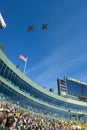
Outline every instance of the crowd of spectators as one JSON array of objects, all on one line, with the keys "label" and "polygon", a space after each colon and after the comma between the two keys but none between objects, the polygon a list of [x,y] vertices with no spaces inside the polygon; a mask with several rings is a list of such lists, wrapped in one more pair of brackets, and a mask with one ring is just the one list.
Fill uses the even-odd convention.
[{"label": "crowd of spectators", "polygon": [[1,100],[0,103],[0,130],[87,130],[87,124],[86,122],[74,121],[70,121],[69,119],[69,121],[62,119],[56,119],[50,118],[44,115],[40,115],[29,111],[26,111],[25,109],[15,106],[12,104],[8,102],[4,101]]}]

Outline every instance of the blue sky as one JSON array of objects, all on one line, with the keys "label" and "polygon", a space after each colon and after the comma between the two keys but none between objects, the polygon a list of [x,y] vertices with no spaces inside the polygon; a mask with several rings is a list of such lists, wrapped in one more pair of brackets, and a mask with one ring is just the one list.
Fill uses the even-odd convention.
[{"label": "blue sky", "polygon": [[[19,55],[22,54],[28,57],[28,60],[26,70],[26,75],[31,79],[41,86],[48,88],[46,89],[53,88],[55,93],[57,90],[57,78],[66,76],[69,77],[86,82],[87,82],[87,0],[24,0],[0,0],[0,10],[7,25],[7,26],[4,30],[0,30],[0,43],[3,43],[5,46],[5,53],[8,57],[15,65],[19,64],[19,68],[22,72],[24,68],[24,63],[20,58],[19,60]],[[26,29],[28,25],[34,25],[34,32],[28,32]],[[47,23],[48,25],[48,30],[41,30],[41,24],[43,23]]]}]

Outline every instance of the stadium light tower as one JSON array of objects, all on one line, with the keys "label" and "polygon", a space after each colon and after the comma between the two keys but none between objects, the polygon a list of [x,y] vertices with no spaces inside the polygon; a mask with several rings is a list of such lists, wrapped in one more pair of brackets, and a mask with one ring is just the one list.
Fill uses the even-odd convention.
[{"label": "stadium light tower", "polygon": [[2,29],[6,28],[6,24],[2,16],[1,11],[0,14],[0,29]]}]

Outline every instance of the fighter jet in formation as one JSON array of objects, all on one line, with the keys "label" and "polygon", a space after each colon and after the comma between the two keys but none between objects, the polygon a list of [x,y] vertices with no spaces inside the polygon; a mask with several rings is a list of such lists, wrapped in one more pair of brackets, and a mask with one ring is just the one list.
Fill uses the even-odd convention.
[{"label": "fighter jet in formation", "polygon": [[6,26],[6,24],[3,18],[1,12],[0,15],[0,29],[4,29]]},{"label": "fighter jet in formation", "polygon": [[32,31],[33,33],[34,29],[34,25],[29,26],[27,27],[27,31],[30,31],[28,32]]},{"label": "fighter jet in formation", "polygon": [[[31,25],[27,26],[27,31],[32,32],[34,31],[34,25]],[[47,30],[48,28],[48,24],[41,24],[41,29],[43,30]]]},{"label": "fighter jet in formation", "polygon": [[41,29],[44,30],[46,29],[47,31],[48,27],[48,24],[41,24]]}]

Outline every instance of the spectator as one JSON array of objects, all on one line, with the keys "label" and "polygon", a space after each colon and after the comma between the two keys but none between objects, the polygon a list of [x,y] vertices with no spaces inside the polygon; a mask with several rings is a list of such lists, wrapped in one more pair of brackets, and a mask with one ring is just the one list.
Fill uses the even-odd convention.
[{"label": "spectator", "polygon": [[9,130],[15,130],[16,125],[16,121],[14,116],[9,116],[7,117],[6,128]]},{"label": "spectator", "polygon": [[0,109],[0,130],[5,130],[5,126],[7,119],[7,112],[2,109]]}]

